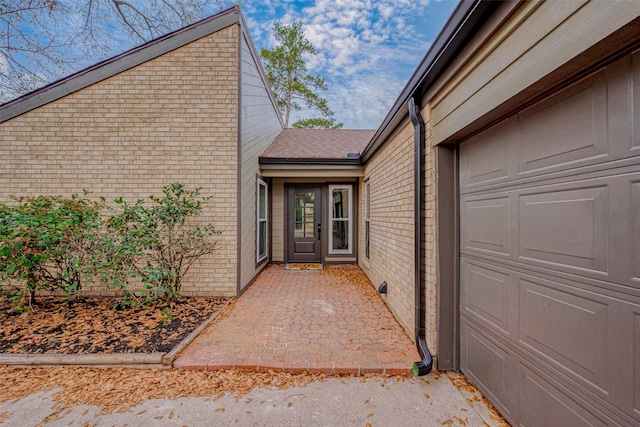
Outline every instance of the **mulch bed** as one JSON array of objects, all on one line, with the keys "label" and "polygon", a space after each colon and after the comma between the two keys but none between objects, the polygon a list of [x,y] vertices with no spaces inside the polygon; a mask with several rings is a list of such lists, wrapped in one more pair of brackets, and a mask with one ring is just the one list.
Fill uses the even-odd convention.
[{"label": "mulch bed", "polygon": [[168,352],[199,325],[216,311],[227,306],[229,298],[184,297],[168,305],[151,307],[145,306],[114,308],[116,300],[109,298],[88,298],[75,302],[63,300],[57,297],[39,297],[37,306],[27,315],[10,312],[11,304],[4,298],[0,298],[0,353],[11,354],[88,354]]}]

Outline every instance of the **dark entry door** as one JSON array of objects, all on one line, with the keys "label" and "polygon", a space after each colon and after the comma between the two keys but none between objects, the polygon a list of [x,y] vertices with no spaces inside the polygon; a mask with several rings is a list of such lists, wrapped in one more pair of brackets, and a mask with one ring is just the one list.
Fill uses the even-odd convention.
[{"label": "dark entry door", "polygon": [[321,191],[321,187],[290,187],[288,191],[288,217],[287,230],[288,262],[321,262]]}]

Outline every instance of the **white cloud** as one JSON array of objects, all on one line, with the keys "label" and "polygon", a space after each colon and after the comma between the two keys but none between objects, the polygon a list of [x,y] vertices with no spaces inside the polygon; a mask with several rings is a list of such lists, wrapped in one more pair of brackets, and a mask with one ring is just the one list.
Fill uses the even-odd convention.
[{"label": "white cloud", "polygon": [[[318,55],[308,58],[307,65],[311,72],[320,74],[326,78],[329,88],[328,92],[324,94],[339,121],[343,121],[348,128],[374,128],[379,125],[404,86],[412,71],[416,68],[446,17],[430,12],[435,5],[428,0],[319,0],[303,2],[293,2],[289,0],[271,0],[264,2],[246,0],[243,4],[246,15],[252,15],[250,29],[258,45],[273,46],[276,41],[268,35],[273,21],[277,20],[285,25],[300,20],[306,37],[318,50]],[[449,13],[455,4],[434,3]],[[307,117],[313,113],[301,112],[299,117]]]}]

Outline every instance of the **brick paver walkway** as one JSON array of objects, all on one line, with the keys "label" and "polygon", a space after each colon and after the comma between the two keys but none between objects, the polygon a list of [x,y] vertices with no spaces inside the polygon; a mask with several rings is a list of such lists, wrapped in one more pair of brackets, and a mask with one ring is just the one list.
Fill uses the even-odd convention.
[{"label": "brick paver walkway", "polygon": [[221,369],[235,367],[264,370],[306,371],[332,373],[367,373],[407,374],[419,357],[415,347],[359,267],[351,265],[327,266],[323,271],[287,270],[282,265],[271,265],[261,274],[250,288],[239,298],[229,316],[208,327],[178,358],[174,365],[182,369]]}]

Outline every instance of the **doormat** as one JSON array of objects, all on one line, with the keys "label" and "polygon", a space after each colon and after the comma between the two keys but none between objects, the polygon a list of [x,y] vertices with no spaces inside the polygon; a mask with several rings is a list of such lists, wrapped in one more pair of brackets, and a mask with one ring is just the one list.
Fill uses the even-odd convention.
[{"label": "doormat", "polygon": [[289,270],[322,270],[323,268],[323,264],[319,263],[287,263],[285,268]]}]

